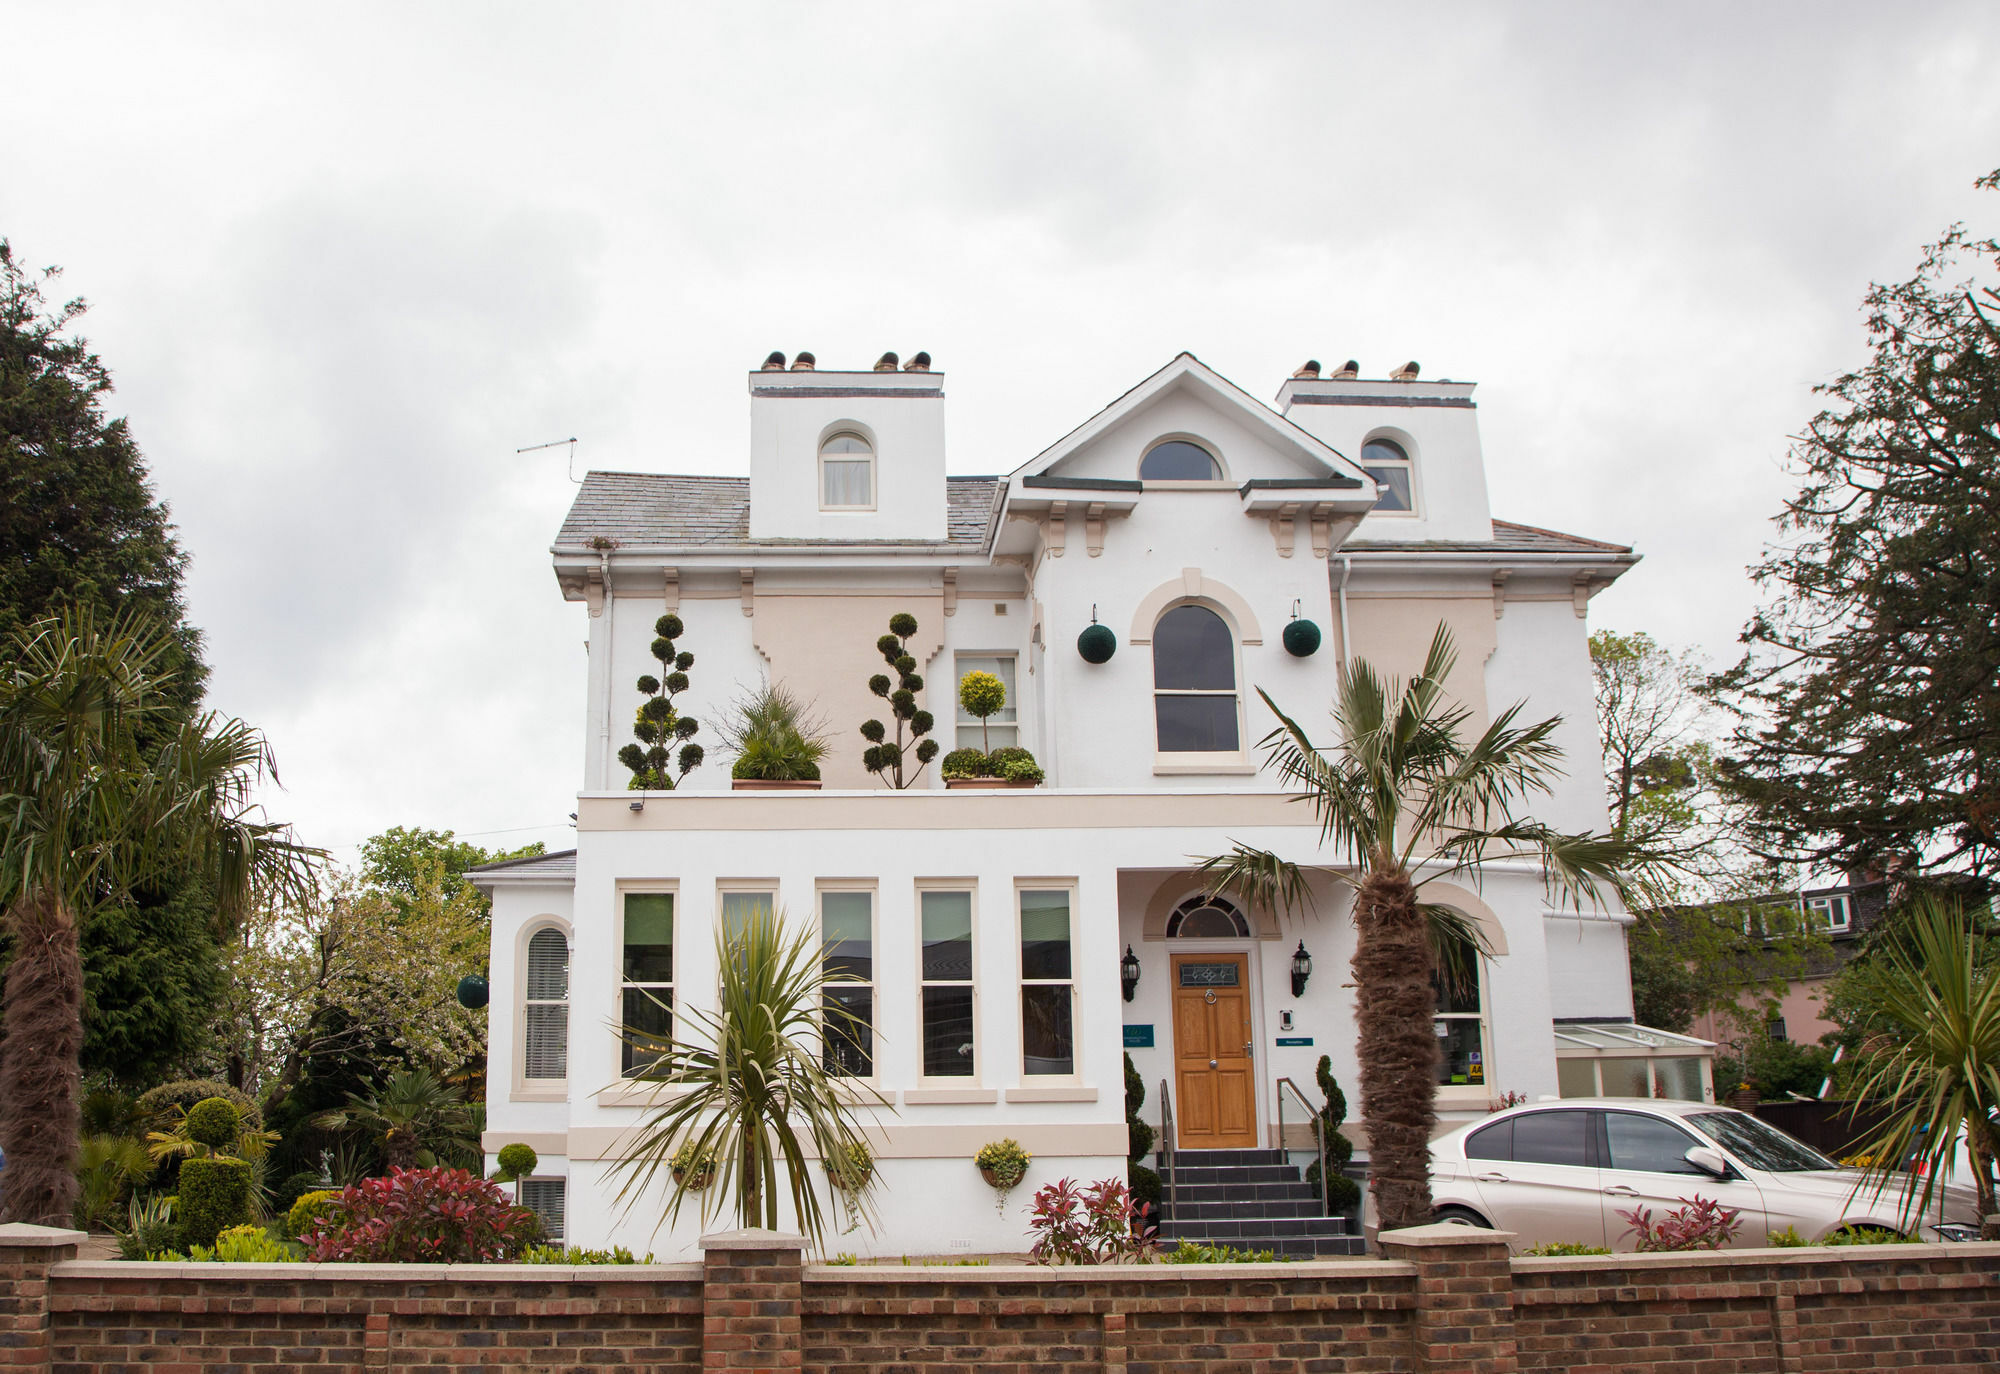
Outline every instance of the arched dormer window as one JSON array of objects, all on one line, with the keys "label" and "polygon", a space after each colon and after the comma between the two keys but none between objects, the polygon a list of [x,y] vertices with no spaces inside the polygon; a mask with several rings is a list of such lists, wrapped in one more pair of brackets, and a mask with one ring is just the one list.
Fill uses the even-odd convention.
[{"label": "arched dormer window", "polygon": [[527,945],[522,1037],[524,1046],[523,1079],[541,1081],[566,1079],[567,1067],[569,952],[567,939],[561,930],[549,926],[534,933]]},{"label": "arched dormer window", "polygon": [[1251,933],[1247,920],[1234,904],[1219,896],[1198,895],[1180,903],[1169,916],[1165,931],[1167,938],[1196,939],[1247,938]]},{"label": "arched dormer window", "polygon": [[1408,452],[1401,444],[1391,439],[1380,436],[1367,440],[1362,449],[1362,465],[1382,490],[1373,511],[1407,513],[1414,511],[1413,492],[1413,465]]},{"label": "arched dormer window", "polygon": [[1221,467],[1212,454],[1198,444],[1184,440],[1167,440],[1153,446],[1142,458],[1139,475],[1143,481],[1213,481],[1222,479]]},{"label": "arched dormer window", "polygon": [[1236,753],[1241,750],[1233,636],[1227,624],[1212,610],[1197,604],[1182,604],[1167,611],[1154,626],[1153,645],[1158,750],[1162,753]]},{"label": "arched dormer window", "polygon": [[875,506],[875,456],[873,446],[867,438],[854,431],[839,431],[827,437],[820,446],[821,509],[826,510],[872,510]]}]

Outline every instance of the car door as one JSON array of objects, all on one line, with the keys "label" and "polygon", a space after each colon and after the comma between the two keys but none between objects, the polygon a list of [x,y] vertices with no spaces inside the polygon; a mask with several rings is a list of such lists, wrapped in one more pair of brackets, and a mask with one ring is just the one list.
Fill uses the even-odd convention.
[{"label": "car door", "polygon": [[1635,1249],[1633,1222],[1624,1214],[1647,1208],[1654,1222],[1700,1196],[1741,1212],[1740,1225],[1731,1246],[1763,1246],[1770,1225],[1765,1201],[1760,1189],[1732,1166],[1729,1178],[1719,1179],[1685,1160],[1686,1150],[1707,1144],[1670,1120],[1640,1112],[1609,1110],[1600,1113],[1601,1131],[1603,1222],[1612,1249]]},{"label": "car door", "polygon": [[1519,1114],[1476,1133],[1467,1140],[1467,1166],[1486,1215],[1496,1228],[1515,1233],[1517,1250],[1555,1241],[1604,1245],[1604,1218],[1591,1117],[1586,1110],[1553,1108]]}]

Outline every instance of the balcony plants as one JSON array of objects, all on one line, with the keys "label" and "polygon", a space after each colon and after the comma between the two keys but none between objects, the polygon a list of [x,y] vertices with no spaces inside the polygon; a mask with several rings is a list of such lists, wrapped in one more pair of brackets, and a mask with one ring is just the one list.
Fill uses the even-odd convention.
[{"label": "balcony plants", "polygon": [[[890,702],[896,732],[892,740],[883,722],[874,718],[863,723],[859,731],[869,743],[863,755],[864,767],[891,787],[899,790],[914,786],[926,766],[937,756],[941,745],[935,740],[926,738],[935,723],[931,712],[918,708],[916,694],[923,689],[924,679],[916,671],[917,661],[908,649],[908,641],[920,628],[915,617],[905,612],[890,617],[889,632],[877,639],[876,648],[897,676],[893,681],[887,674],[872,675],[868,684],[871,693]],[[906,767],[914,759],[914,770]]]},{"label": "balcony plants", "polygon": [[737,790],[818,790],[821,786],[820,766],[832,744],[822,722],[811,715],[809,705],[782,684],[771,683],[737,703],[735,717],[719,729],[723,742],[737,754],[731,770],[732,787]]},{"label": "balcony plants", "polygon": [[632,790],[670,791],[704,760],[703,748],[691,740],[700,728],[696,720],[680,713],[674,699],[689,688],[688,670],[695,661],[693,653],[680,650],[675,642],[684,634],[684,624],[677,615],[669,613],[656,620],[656,636],[649,649],[660,665],[660,675],[642,674],[634,684],[644,698],[636,712],[633,732],[638,742],[625,744],[616,756],[633,774],[628,786]]},{"label": "balcony plants", "polygon": [[1007,746],[988,754],[969,748],[955,750],[946,756],[941,770],[948,788],[991,789],[1006,787],[1032,787],[1040,784],[1046,776],[1029,750],[1015,746]]}]

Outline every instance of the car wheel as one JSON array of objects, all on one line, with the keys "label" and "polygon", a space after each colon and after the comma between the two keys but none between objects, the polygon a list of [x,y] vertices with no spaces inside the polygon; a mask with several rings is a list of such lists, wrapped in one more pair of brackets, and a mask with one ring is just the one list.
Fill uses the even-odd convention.
[{"label": "car wheel", "polygon": [[1433,1222],[1439,1223],[1463,1225],[1481,1229],[1493,1229],[1491,1223],[1485,1218],[1471,1209],[1457,1206],[1447,1206],[1436,1209],[1433,1214]]}]

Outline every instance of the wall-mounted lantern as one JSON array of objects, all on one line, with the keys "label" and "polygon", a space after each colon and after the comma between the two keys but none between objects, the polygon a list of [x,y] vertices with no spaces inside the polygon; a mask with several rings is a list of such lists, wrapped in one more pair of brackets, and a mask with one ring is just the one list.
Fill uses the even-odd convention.
[{"label": "wall-mounted lantern", "polygon": [[456,989],[456,996],[459,1003],[467,1009],[477,1009],[485,1007],[489,1000],[489,986],[486,978],[479,974],[467,974],[459,980]]},{"label": "wall-mounted lantern", "polygon": [[1141,965],[1129,944],[1120,965],[1123,1000],[1128,1003],[1134,1000],[1135,991],[1141,977]]},{"label": "wall-mounted lantern", "polygon": [[1316,652],[1322,641],[1322,633],[1316,623],[1302,617],[1302,602],[1295,599],[1291,617],[1282,633],[1282,642],[1288,653],[1295,657],[1308,657]]},{"label": "wall-mounted lantern", "polygon": [[1290,967],[1292,994],[1296,998],[1302,995],[1312,971],[1312,961],[1301,940],[1292,958]]},{"label": "wall-mounted lantern", "polygon": [[1109,660],[1115,652],[1117,644],[1115,634],[1109,627],[1098,623],[1095,603],[1093,604],[1091,624],[1080,633],[1077,643],[1078,654],[1088,663],[1095,665],[1101,664]]}]

